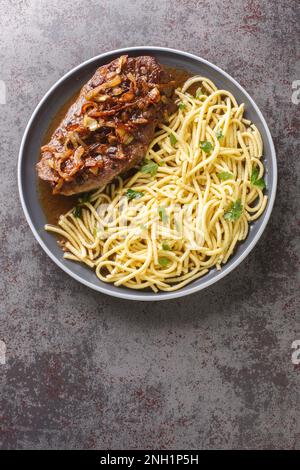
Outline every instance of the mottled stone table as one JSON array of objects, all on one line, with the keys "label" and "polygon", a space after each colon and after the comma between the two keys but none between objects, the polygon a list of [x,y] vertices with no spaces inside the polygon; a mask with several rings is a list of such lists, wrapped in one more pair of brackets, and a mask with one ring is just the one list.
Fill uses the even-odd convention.
[{"label": "mottled stone table", "polygon": [[[299,305],[299,148],[299,107],[291,101],[293,80],[300,79],[299,56],[299,12],[296,1],[220,0],[210,1],[143,1],[5,0],[1,2],[0,29],[1,80],[7,85],[7,104],[0,104],[1,116],[1,275],[0,338],[7,345],[6,364],[0,364],[0,440],[2,448],[165,448],[208,449],[219,448],[299,448],[300,370],[291,363],[291,342],[300,338]],[[26,124],[35,106],[50,86],[69,69],[90,57],[118,47],[149,44],[179,48],[199,55],[217,64],[231,74],[249,91],[265,115],[272,132],[278,155],[279,179],[278,195],[271,220],[260,242],[242,265],[218,284],[188,298],[162,303],[130,303],[93,292],[70,278],[50,261],[34,239],[24,218],[17,195],[16,170],[18,147]]]}]

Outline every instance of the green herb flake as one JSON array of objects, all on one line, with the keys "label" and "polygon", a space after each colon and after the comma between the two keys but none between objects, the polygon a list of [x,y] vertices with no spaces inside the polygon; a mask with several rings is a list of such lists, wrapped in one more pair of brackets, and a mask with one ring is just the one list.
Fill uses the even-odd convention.
[{"label": "green herb flake", "polygon": [[83,193],[79,199],[79,203],[84,204],[82,203],[90,202],[91,197],[91,193],[87,192]]},{"label": "green herb flake", "polygon": [[233,175],[231,173],[224,171],[225,172],[221,172],[216,175],[218,176],[220,180],[224,181],[229,179],[233,179]]},{"label": "green herb flake", "polygon": [[198,100],[202,94],[203,96],[203,93],[200,87],[196,90],[195,96]]},{"label": "green herb flake", "polygon": [[201,149],[206,153],[210,153],[213,149],[213,144],[211,142],[207,141],[201,141],[200,144]]},{"label": "green herb flake", "polygon": [[264,189],[266,186],[265,182],[263,178],[259,178],[261,179],[256,180],[255,185],[256,186],[260,188],[260,189]]},{"label": "green herb flake", "polygon": [[158,212],[160,220],[164,223],[164,224],[168,222],[168,217],[166,213],[166,211],[164,207],[158,207]]},{"label": "green herb flake", "polygon": [[223,139],[224,137],[223,132],[222,134],[222,129],[218,129],[216,132],[216,136],[219,141]]},{"label": "green herb flake", "polygon": [[151,176],[155,176],[157,172],[158,166],[158,164],[153,161],[149,160],[144,160],[144,163],[142,167],[141,168],[141,172],[147,174],[148,172]]},{"label": "green herb flake", "polygon": [[250,177],[251,184],[253,184],[254,185],[258,177],[259,171],[258,167],[254,167],[252,171],[251,178]]},{"label": "green herb flake", "polygon": [[231,203],[228,209],[225,213],[224,215],[224,219],[231,221],[235,221],[239,219],[243,212],[243,206],[240,199],[236,201]]},{"label": "green herb flake", "polygon": [[177,140],[177,139],[174,134],[170,134],[169,138],[170,140],[171,145],[174,146],[176,144]]},{"label": "green herb flake", "polygon": [[259,169],[258,167],[254,167],[252,172],[250,180],[252,185],[259,187],[260,189],[264,189],[266,186],[265,182],[263,178],[258,178],[259,173]]},{"label": "green herb flake", "polygon": [[130,189],[128,189],[126,193],[126,197],[127,197],[129,201],[133,199],[140,199],[145,194],[142,192],[137,191]]},{"label": "green herb flake", "polygon": [[169,259],[165,257],[160,257],[158,260],[159,264],[163,267],[166,267],[169,263]]},{"label": "green herb flake", "polygon": [[167,251],[171,251],[171,249],[168,242],[167,241],[163,241],[162,244],[162,249]]},{"label": "green herb flake", "polygon": [[74,217],[79,218],[80,218],[82,214],[82,210],[81,206],[78,205],[74,207],[73,212]]},{"label": "green herb flake", "polygon": [[181,103],[178,104],[179,109],[182,110],[186,109],[186,104],[185,104],[181,102]]}]

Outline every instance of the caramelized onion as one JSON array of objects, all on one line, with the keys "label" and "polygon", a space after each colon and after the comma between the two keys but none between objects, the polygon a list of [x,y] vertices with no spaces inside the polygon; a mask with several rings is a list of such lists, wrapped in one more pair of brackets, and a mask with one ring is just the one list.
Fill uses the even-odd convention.
[{"label": "caramelized onion", "polygon": [[122,102],[129,102],[133,100],[135,96],[135,94],[133,92],[129,91],[125,93],[120,97],[119,101],[120,100]]},{"label": "caramelized onion", "polygon": [[87,93],[85,98],[88,100],[90,100],[103,91],[116,86],[120,84],[121,82],[121,77],[118,75],[115,76],[115,77],[110,80],[107,81],[94,88]]},{"label": "caramelized onion", "polygon": [[97,158],[88,157],[85,161],[85,166],[88,167],[95,167],[102,168],[104,165],[103,158],[100,156],[95,157]]},{"label": "caramelized onion", "polygon": [[126,145],[133,141],[134,137],[130,134],[127,131],[125,127],[126,126],[120,126],[116,127],[116,133],[118,136],[122,144],[123,143]]},{"label": "caramelized onion", "polygon": [[96,96],[94,98],[95,101],[101,103],[105,102],[112,97],[108,96],[110,95],[105,94],[104,95]]},{"label": "caramelized onion", "polygon": [[67,127],[66,125],[66,130],[70,132],[72,132],[76,131],[80,128],[80,124],[78,123],[73,123],[69,124]]},{"label": "caramelized onion", "polygon": [[93,108],[97,107],[96,103],[92,101],[86,101],[88,102],[84,103],[81,109],[81,114],[85,114],[86,112],[89,108]]},{"label": "caramelized onion", "polygon": [[91,131],[95,131],[98,127],[98,121],[95,119],[94,119],[86,114],[85,114],[83,119],[83,123],[84,127],[88,128]]},{"label": "caramelized onion", "polygon": [[116,72],[119,73],[121,72],[123,66],[126,64],[128,56],[126,55],[124,55],[119,58],[119,63],[117,69],[116,67]]},{"label": "caramelized onion", "polygon": [[79,147],[78,147],[74,153],[74,155],[73,159],[75,163],[75,164],[79,164],[82,156],[83,156],[83,155],[85,151],[83,147],[81,146]]},{"label": "caramelized onion", "polygon": [[41,147],[41,151],[44,152],[48,152],[53,153],[57,150],[53,147],[48,145],[45,145]]},{"label": "caramelized onion", "polygon": [[112,90],[113,95],[116,96],[117,96],[123,93],[123,89],[120,87],[114,87]]},{"label": "caramelized onion", "polygon": [[157,87],[154,87],[148,94],[149,99],[150,97],[151,102],[155,103],[159,102],[161,97],[160,94],[160,93]]},{"label": "caramelized onion", "polygon": [[89,171],[95,175],[96,176],[98,175],[99,171],[99,167],[95,166],[97,167],[89,167]]}]

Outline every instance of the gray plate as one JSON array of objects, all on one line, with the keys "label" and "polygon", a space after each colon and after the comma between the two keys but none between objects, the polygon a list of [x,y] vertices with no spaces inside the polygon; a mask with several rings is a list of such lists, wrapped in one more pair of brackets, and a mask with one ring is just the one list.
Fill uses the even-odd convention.
[{"label": "gray plate", "polygon": [[[276,156],[274,147],[268,127],[262,114],[253,100],[237,82],[225,72],[207,61],[191,54],[171,49],[154,47],[134,47],[114,51],[97,56],[76,67],[60,79],[48,92],[37,106],[26,128],[22,141],[19,154],[18,171],[18,183],[21,202],[26,218],[35,237],[45,251],[56,264],[72,277],[91,288],[113,296],[127,299],[148,301],[170,299],[190,294],[207,287],[216,282],[237,267],[253,248],[261,236],[270,217],[276,195],[277,175]],[[150,292],[134,291],[127,288],[104,283],[98,279],[92,270],[78,263],[63,259],[62,251],[58,246],[54,235],[45,232],[43,228],[46,220],[39,201],[35,165],[39,157],[39,151],[43,138],[52,120],[62,106],[93,74],[96,68],[111,61],[124,53],[134,56],[141,55],[153,55],[163,64],[184,69],[195,74],[200,74],[213,80],[218,88],[222,88],[231,92],[239,103],[245,103],[246,117],[255,123],[262,135],[264,146],[264,163],[266,171],[265,177],[267,189],[268,201],[267,207],[262,216],[251,225],[249,234],[246,240],[238,246],[234,255],[220,271],[213,269],[205,276],[174,292],[169,293],[163,292],[157,294]]]}]

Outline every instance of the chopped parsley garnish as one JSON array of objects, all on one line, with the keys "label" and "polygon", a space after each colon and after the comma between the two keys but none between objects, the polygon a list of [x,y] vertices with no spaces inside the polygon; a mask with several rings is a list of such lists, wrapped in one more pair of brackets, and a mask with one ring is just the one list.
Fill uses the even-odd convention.
[{"label": "chopped parsley garnish", "polygon": [[142,192],[137,191],[130,189],[128,189],[126,193],[126,197],[129,199],[127,200],[138,199],[140,198],[143,197],[144,193]]},{"label": "chopped parsley garnish", "polygon": [[235,221],[239,219],[242,214],[243,210],[243,206],[240,199],[236,201],[231,203],[227,211],[224,215],[224,219],[231,221]]},{"label": "chopped parsley garnish", "polygon": [[210,153],[213,149],[213,144],[211,142],[207,141],[201,141],[200,144],[201,149],[206,153]]},{"label": "chopped parsley garnish", "polygon": [[258,178],[259,173],[259,169],[258,167],[254,167],[252,172],[250,180],[252,185],[259,187],[260,189],[264,189],[266,185],[265,186],[265,182],[263,178]]},{"label": "chopped parsley garnish", "polygon": [[143,166],[141,168],[141,172],[145,173],[149,173],[151,176],[155,176],[157,172],[158,166],[158,164],[153,161],[144,159],[144,163]]},{"label": "chopped parsley garnish", "polygon": [[222,132],[222,129],[218,129],[216,132],[216,136],[219,141],[222,139],[223,139],[224,136]]},{"label": "chopped parsley garnish", "polygon": [[166,267],[169,263],[169,259],[165,257],[160,257],[158,260],[159,264],[163,267]]},{"label": "chopped parsley garnish", "polygon": [[83,193],[79,199],[79,203],[83,203],[90,202],[91,194],[92,193],[86,192],[84,193]]},{"label": "chopped parsley garnish", "polygon": [[77,206],[75,206],[73,210],[73,214],[76,218],[80,218],[82,214],[82,208],[81,206],[85,203],[90,202],[91,197],[91,193],[87,192],[84,192],[78,200],[78,202]]},{"label": "chopped parsley garnish", "polygon": [[74,217],[79,218],[81,217],[82,213],[82,209],[80,205],[78,205],[74,207],[73,212]]},{"label": "chopped parsley garnish", "polygon": [[171,249],[168,242],[167,241],[163,241],[162,244],[162,249],[168,251],[172,250]]},{"label": "chopped parsley garnish", "polygon": [[180,110],[184,110],[186,108],[186,104],[182,103],[178,103],[180,104],[178,106]]},{"label": "chopped parsley garnish", "polygon": [[224,181],[230,179],[234,178],[232,177],[234,176],[230,173],[225,171],[223,172],[221,172],[216,175],[218,176],[220,180]]},{"label": "chopped parsley garnish", "polygon": [[195,96],[197,99],[203,94],[201,88],[199,87],[196,91]]},{"label": "chopped parsley garnish", "polygon": [[174,146],[176,144],[177,140],[177,139],[174,134],[170,134],[169,138],[170,140],[171,145]]},{"label": "chopped parsley garnish", "polygon": [[160,220],[164,223],[167,223],[168,221],[168,217],[166,213],[166,211],[164,207],[158,207],[158,212]]}]

